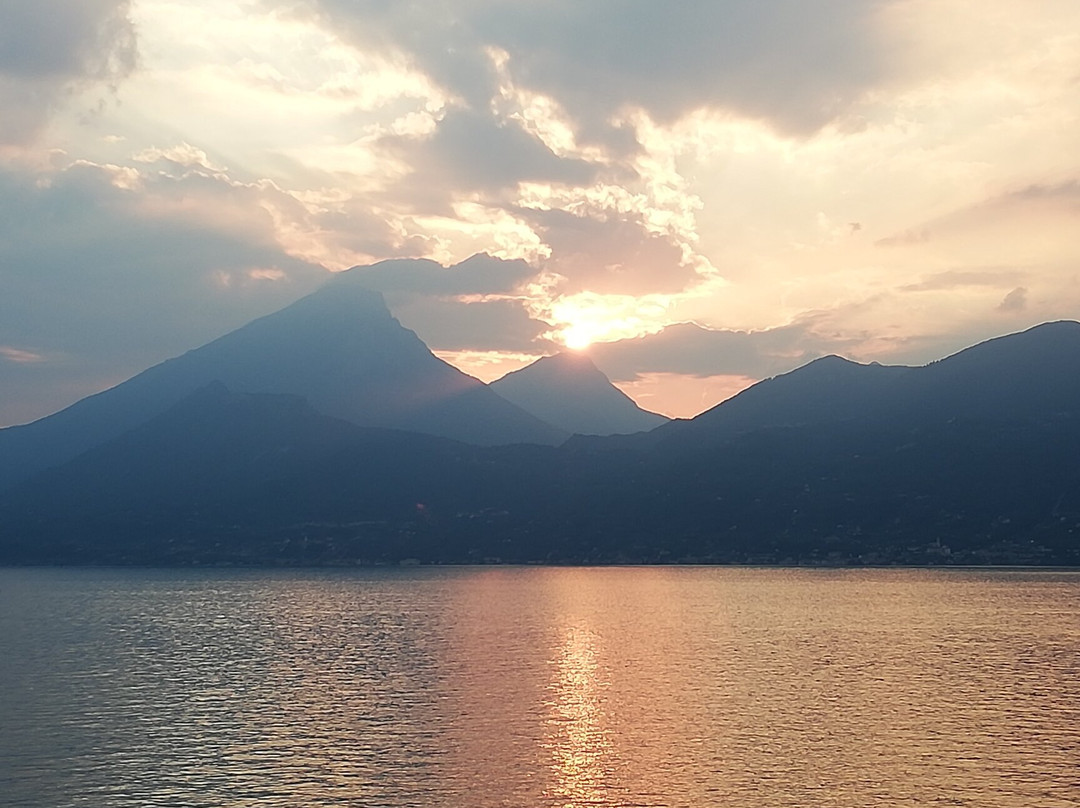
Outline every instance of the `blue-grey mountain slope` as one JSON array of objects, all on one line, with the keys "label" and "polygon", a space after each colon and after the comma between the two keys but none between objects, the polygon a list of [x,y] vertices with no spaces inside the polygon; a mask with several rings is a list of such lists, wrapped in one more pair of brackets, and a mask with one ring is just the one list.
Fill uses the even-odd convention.
[{"label": "blue-grey mountain slope", "polygon": [[648,431],[669,421],[665,416],[644,410],[618,388],[583,354],[564,352],[552,356],[544,357],[520,370],[510,373],[489,385],[502,397],[544,421],[570,433],[601,436]]},{"label": "blue-grey mountain slope", "polygon": [[212,384],[151,421],[69,462],[0,493],[0,563],[352,563],[416,559],[434,562],[725,562],[801,564],[1080,564],[1080,323],[1053,323],[984,343],[923,368],[887,368],[826,359],[760,384],[692,421],[673,422],[649,433],[573,439],[557,447],[522,444],[481,447],[408,432],[366,429],[320,413],[297,397],[233,393]]},{"label": "blue-grey mountain slope", "polygon": [[201,386],[218,380],[235,392],[288,394],[303,397],[320,413],[360,425],[414,431],[482,445],[519,443],[558,444],[567,434],[506,402],[481,382],[435,357],[414,333],[402,327],[390,313],[379,294],[363,288],[348,271],[336,277],[318,291],[277,312],[257,320],[206,345],[151,368],[125,382],[31,424],[0,430],[0,489],[74,457],[149,420]]},{"label": "blue-grey mountain slope", "polygon": [[817,426],[840,423],[871,422],[916,425],[950,419],[987,417],[1000,420],[1033,417],[1048,417],[1055,412],[1073,412],[1080,404],[1080,322],[1062,321],[1041,324],[1025,331],[986,341],[923,367],[865,365],[835,356],[821,358],[793,371],[758,383],[690,420],[674,421],[649,435],[651,443],[690,447],[722,442],[736,436],[767,428]]}]

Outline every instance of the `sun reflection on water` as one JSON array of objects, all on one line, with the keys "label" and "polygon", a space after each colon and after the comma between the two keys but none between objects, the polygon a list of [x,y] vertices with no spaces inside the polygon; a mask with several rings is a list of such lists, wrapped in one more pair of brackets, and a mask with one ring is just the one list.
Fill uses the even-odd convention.
[{"label": "sun reflection on water", "polygon": [[550,751],[555,779],[550,797],[557,799],[565,806],[605,804],[610,782],[608,759],[612,752],[612,743],[605,719],[605,692],[608,684],[601,675],[599,659],[601,653],[599,637],[586,626],[578,624],[565,627],[561,649],[553,662],[554,674],[550,687],[551,699],[548,704],[547,737],[544,746]]},{"label": "sun reflection on water", "polygon": [[0,683],[0,778],[5,808],[49,808],[59,805],[321,808],[343,806],[474,808],[871,808],[932,805],[1080,807],[1076,761],[1079,757],[1080,579],[1076,572],[501,568],[343,572],[0,570]]}]

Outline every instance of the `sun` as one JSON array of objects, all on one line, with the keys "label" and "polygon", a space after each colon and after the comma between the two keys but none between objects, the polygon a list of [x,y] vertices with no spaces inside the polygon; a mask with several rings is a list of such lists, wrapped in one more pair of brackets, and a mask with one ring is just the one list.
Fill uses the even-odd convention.
[{"label": "sun", "polygon": [[591,345],[638,337],[658,331],[657,319],[662,317],[668,305],[668,299],[659,299],[583,292],[572,296],[560,298],[552,302],[548,311],[540,318],[551,324],[552,330],[545,335],[573,351],[583,351]]},{"label": "sun", "polygon": [[595,340],[595,336],[591,333],[591,329],[583,325],[574,325],[564,330],[560,335],[561,338],[566,347],[574,351],[581,351],[589,347]]}]

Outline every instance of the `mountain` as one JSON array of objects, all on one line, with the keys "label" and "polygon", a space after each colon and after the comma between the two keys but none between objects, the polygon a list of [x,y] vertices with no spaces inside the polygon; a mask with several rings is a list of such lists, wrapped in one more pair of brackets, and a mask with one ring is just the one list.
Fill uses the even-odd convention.
[{"label": "mountain", "polygon": [[379,294],[365,289],[349,270],[338,275],[313,294],[188,353],[154,366],[129,380],[31,424],[0,430],[0,489],[72,458],[147,421],[202,386],[218,380],[236,392],[292,394],[306,398],[318,412],[362,425],[409,430],[484,445],[524,442],[556,445],[567,435],[504,400],[479,381],[434,356],[413,332],[404,328],[393,318]]},{"label": "mountain", "polygon": [[1080,321],[1058,321],[1041,324],[1022,332],[985,341],[920,369],[902,403],[925,413],[950,412],[968,417],[1016,418],[1041,418],[1076,412],[1080,396]]},{"label": "mountain", "polygon": [[535,445],[484,448],[419,433],[360,426],[318,413],[305,399],[293,395],[235,393],[217,381],[197,390],[149,421],[0,494],[0,562],[33,563],[274,563],[370,562],[451,552],[450,560],[468,558],[469,547],[448,544],[436,528],[448,519],[487,519],[497,503],[501,508],[535,486],[535,475],[546,469],[554,448]]},{"label": "mountain", "polygon": [[1080,564],[1080,323],[1053,323],[976,346],[923,368],[884,368],[829,357],[763,383],[692,421],[673,422],[649,433],[573,439],[556,447],[525,444],[480,447],[413,432],[363,427],[325,415],[296,395],[235,393],[216,383],[197,390],[154,419],[0,494],[0,563],[380,563],[414,559],[430,562],[652,563],[671,562],[819,564]]},{"label": "mountain", "polygon": [[691,448],[718,444],[740,435],[767,428],[800,426],[840,422],[852,419],[889,417],[894,408],[896,391],[902,388],[916,368],[901,366],[864,365],[836,356],[825,356],[795,370],[760,382],[691,419],[674,421],[658,429],[648,437],[649,444]]},{"label": "mountain", "polygon": [[823,357],[793,371],[760,382],[690,420],[672,422],[649,436],[653,444],[666,444],[669,448],[710,446],[760,429],[866,422],[924,425],[957,418],[1007,419],[1049,417],[1058,412],[1075,412],[1080,406],[1080,322],[1062,321],[1042,324],[1019,333],[989,340],[926,366],[914,367],[856,363],[836,356]]},{"label": "mountain", "polygon": [[621,391],[583,354],[564,352],[542,358],[520,370],[509,373],[490,385],[500,396],[544,421],[570,433],[596,435],[626,434],[650,430],[667,422],[666,417],[643,409]]}]

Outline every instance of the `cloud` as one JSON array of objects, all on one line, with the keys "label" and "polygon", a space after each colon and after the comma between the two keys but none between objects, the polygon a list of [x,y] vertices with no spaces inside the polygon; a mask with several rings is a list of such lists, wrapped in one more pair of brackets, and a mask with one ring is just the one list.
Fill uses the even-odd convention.
[{"label": "cloud", "polygon": [[[423,256],[433,263],[391,262],[369,272],[396,312],[437,349],[463,353],[547,351],[547,337],[603,340],[662,331],[631,349],[600,347],[641,377],[757,379],[825,351],[884,361],[930,359],[1001,329],[1076,314],[1080,293],[1076,270],[1080,185],[1076,179],[1078,10],[1070,0],[994,5],[975,12],[967,0],[697,0],[665,5],[645,0],[458,0],[453,3],[388,3],[381,0],[272,0],[160,2],[0,1],[0,345],[44,358],[39,363],[5,360],[0,392],[46,390],[45,377],[67,363],[70,383],[49,386],[52,401],[198,343],[303,294],[329,269]],[[119,102],[79,115],[114,84]],[[510,261],[462,258],[482,252]],[[700,334],[672,322],[700,322]]]},{"label": "cloud", "polygon": [[305,212],[294,221],[290,242],[290,252],[337,270],[394,257],[410,257],[429,254],[438,248],[438,240],[423,229],[410,226],[409,218],[393,214],[375,205],[364,195],[345,195],[335,190],[321,190],[297,193],[292,196],[302,201]]},{"label": "cloud", "polygon": [[393,307],[394,314],[403,325],[415,331],[431,349],[441,351],[483,351],[545,353],[555,350],[556,346],[543,336],[550,329],[547,324],[531,318],[519,300],[488,300],[468,301],[420,297]]},{"label": "cloud", "polygon": [[542,336],[550,329],[549,324],[529,317],[522,289],[535,278],[537,270],[521,260],[505,260],[479,253],[458,264],[446,267],[434,261],[422,259],[397,259],[348,270],[348,279],[383,293],[389,306],[402,324],[413,330],[435,351],[470,351],[539,352],[550,350],[553,345]]},{"label": "cloud", "polygon": [[33,421],[123,379],[112,375],[113,369],[107,363],[97,362],[92,365],[88,362],[59,355],[52,355],[45,361],[33,363],[19,363],[0,360],[0,427]]},{"label": "cloud", "polygon": [[596,174],[596,167],[581,159],[559,157],[537,137],[526,131],[516,120],[499,120],[489,113],[465,109],[449,109],[430,134],[418,136],[393,134],[380,138],[376,144],[376,150],[408,167],[408,176],[396,184],[394,193],[401,194],[403,182],[416,186],[410,189],[418,198],[430,197],[432,191],[447,194],[476,191],[489,193],[514,188],[522,181],[563,183],[574,185],[590,185]]},{"label": "cloud", "polygon": [[639,213],[599,212],[580,215],[563,210],[552,209],[540,211],[521,210],[521,214],[535,229],[550,250],[550,257],[544,263],[544,269],[567,279],[558,289],[565,294],[587,291],[603,294],[645,295],[649,293],[678,292],[697,277],[695,270],[686,259],[685,249],[667,233],[652,231]]},{"label": "cloud", "polygon": [[900,291],[911,292],[925,292],[955,290],[973,287],[1001,287],[1014,283],[1021,274],[1014,270],[1004,269],[986,270],[951,270],[935,273],[918,282],[900,287]]},{"label": "cloud", "polygon": [[0,144],[25,144],[37,134],[54,108],[69,91],[94,83],[115,84],[133,71],[136,61],[135,30],[129,18],[130,4],[128,0],[37,0],[22,2],[3,2],[4,23],[0,28]]},{"label": "cloud", "polygon": [[31,351],[20,349],[10,346],[0,345],[0,360],[20,364],[38,363],[45,361],[45,357],[38,353]]},{"label": "cloud", "polygon": [[1034,183],[1027,186],[1004,194],[992,200],[989,204],[994,205],[1006,205],[1021,202],[1044,201],[1055,201],[1064,203],[1075,211],[1080,213],[1080,180],[1073,179],[1057,183]]},{"label": "cloud", "polygon": [[217,172],[227,172],[228,168],[224,166],[219,166],[212,163],[206,152],[185,142],[180,143],[168,148],[153,147],[142,151],[132,156],[133,161],[141,163],[165,163],[170,165],[175,169],[187,169],[194,168]]},{"label": "cloud", "polygon": [[[289,303],[326,278],[323,267],[291,256],[278,241],[280,219],[304,214],[293,199],[269,187],[244,185],[201,173],[178,177],[82,162],[45,174],[0,167],[0,343],[20,353],[5,353],[7,359],[38,356],[41,362],[0,361],[0,389],[18,389],[23,412],[39,406],[39,415],[71,402],[61,397],[73,387],[83,394],[113,383]],[[12,416],[0,407],[0,423],[9,423]],[[69,383],[61,383],[60,372],[68,373]]]},{"label": "cloud", "polygon": [[503,76],[493,55],[505,54],[505,71],[516,85],[554,98],[585,133],[612,134],[611,120],[627,109],[644,109],[654,120],[671,121],[702,107],[725,110],[739,116],[766,120],[780,130],[806,133],[836,118],[889,71],[889,50],[881,46],[875,14],[883,4],[878,0],[835,0],[826,4],[787,0],[763,3],[752,0],[698,0],[666,5],[644,0],[598,0],[589,4],[564,0],[509,3],[483,0],[436,6],[349,0],[311,0],[292,4],[334,28],[360,48],[393,54],[408,60],[473,109],[484,109],[499,93]]},{"label": "cloud", "polygon": [[997,243],[985,236],[987,232],[994,234],[1005,228],[1018,228],[1027,230],[1033,222],[1047,221],[1055,227],[1054,232],[1061,233],[1057,226],[1060,220],[1080,218],[1080,180],[1070,179],[1056,183],[1037,183],[997,193],[939,216],[916,227],[879,240],[875,245],[887,247],[919,245],[978,234],[984,242]]},{"label": "cloud", "polygon": [[999,305],[998,310],[1002,312],[1011,313],[1024,311],[1027,306],[1027,296],[1028,290],[1023,287],[1017,287],[1008,293]]},{"label": "cloud", "polygon": [[349,271],[349,275],[368,288],[382,292],[389,301],[405,300],[415,296],[453,296],[487,294],[508,294],[516,291],[537,272],[522,260],[505,260],[484,254],[477,254],[460,263],[447,267],[429,259],[401,259],[384,261],[369,266],[355,267]]},{"label": "cloud", "polygon": [[874,242],[875,246],[884,247],[900,247],[909,245],[922,244],[928,242],[931,237],[929,230],[925,229],[916,229],[912,230],[906,230],[897,234],[879,239]]},{"label": "cloud", "polygon": [[[756,331],[709,329],[693,323],[680,323],[643,337],[589,346],[588,353],[599,368],[626,389],[655,392],[656,383],[687,385],[687,376],[718,386],[733,385],[735,391],[754,381],[791,371],[823,355],[837,354],[859,362],[881,361],[886,364],[920,365],[937,360],[982,341],[1000,335],[1001,322],[982,319],[959,320],[942,331],[908,335],[884,326],[894,314],[889,307],[889,297],[805,314],[788,325]],[[1019,286],[1006,295],[996,310],[1008,314],[1027,313],[1027,290]],[[1013,325],[1022,329],[1051,317],[1024,318]],[[859,317],[868,318],[879,327],[860,328]],[[690,410],[678,410],[681,416]]]},{"label": "cloud", "polygon": [[838,347],[815,335],[809,326],[802,323],[759,331],[711,330],[692,323],[682,323],[666,327],[658,333],[638,338],[594,345],[589,348],[589,355],[597,365],[614,380],[629,381],[653,373],[681,374],[698,377],[737,376],[759,379],[791,370]]},{"label": "cloud", "polygon": [[641,374],[632,381],[620,381],[615,385],[644,408],[674,418],[691,418],[740,392],[760,380],[740,375],[724,375],[704,377],[652,372]]}]

